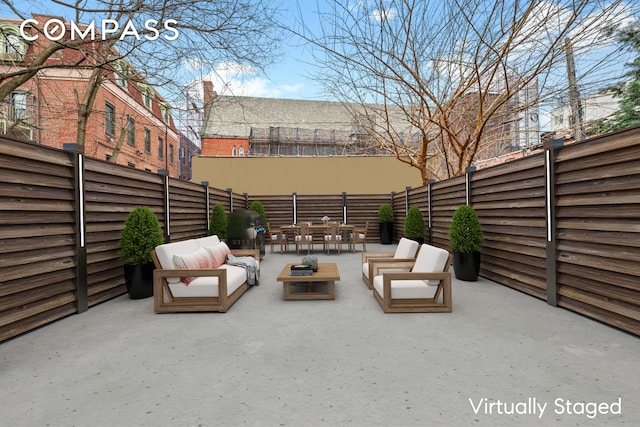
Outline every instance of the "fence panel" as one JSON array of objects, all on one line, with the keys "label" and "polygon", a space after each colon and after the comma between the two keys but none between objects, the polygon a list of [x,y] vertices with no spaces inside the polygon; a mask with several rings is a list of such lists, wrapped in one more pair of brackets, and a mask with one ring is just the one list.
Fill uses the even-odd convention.
[{"label": "fence panel", "polygon": [[546,251],[545,190],[544,156],[540,154],[528,157],[517,162],[512,162],[474,172],[471,178],[471,203],[479,217],[483,229],[484,241],[482,249],[481,275],[502,284],[546,300]]},{"label": "fence panel", "polygon": [[123,274],[123,264],[119,256],[119,238],[128,214],[137,206],[147,206],[156,214],[162,227],[165,228],[164,199],[164,180],[163,176],[93,159],[85,159],[85,194],[86,216],[87,279],[89,307],[120,295],[126,292]]},{"label": "fence panel", "polygon": [[452,216],[456,208],[462,204],[466,204],[466,185],[465,176],[460,176],[445,181],[437,182],[432,185],[432,199],[431,214],[432,220],[431,239],[432,245],[449,250],[449,241],[448,232]]},{"label": "fence panel", "polygon": [[75,181],[72,155],[62,151],[32,144],[3,139],[0,151],[0,342],[7,339],[69,315],[77,311],[76,301],[75,214]]},{"label": "fence panel", "polygon": [[260,195],[260,196],[249,197],[249,206],[254,201],[260,201],[264,207],[267,219],[271,227],[279,227],[293,224],[293,195]]},{"label": "fence panel", "polygon": [[640,209],[640,140],[637,129],[621,132],[598,139],[561,148],[557,155],[556,172],[556,228],[558,247],[557,265],[558,273],[558,305],[634,333],[640,335],[640,249],[640,225],[638,213]]},{"label": "fence panel", "polygon": [[372,243],[380,243],[380,236],[378,222],[378,208],[384,203],[391,203],[391,194],[372,195],[352,194],[347,194],[346,198],[347,210],[347,222],[359,228],[363,228],[368,220],[367,236],[366,241]]},{"label": "fence panel", "polygon": [[171,241],[178,241],[205,236],[208,230],[207,223],[208,225],[205,198],[206,200],[206,188],[205,186],[169,178],[170,225],[171,235]]}]

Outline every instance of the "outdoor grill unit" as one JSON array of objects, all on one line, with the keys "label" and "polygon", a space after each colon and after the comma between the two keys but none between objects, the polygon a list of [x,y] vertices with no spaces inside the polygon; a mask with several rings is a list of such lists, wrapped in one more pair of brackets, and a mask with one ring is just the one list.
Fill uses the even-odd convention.
[{"label": "outdoor grill unit", "polygon": [[226,242],[230,249],[259,249],[261,259],[265,254],[266,229],[261,217],[258,213],[248,210],[240,209],[230,212],[227,223],[227,233]]}]

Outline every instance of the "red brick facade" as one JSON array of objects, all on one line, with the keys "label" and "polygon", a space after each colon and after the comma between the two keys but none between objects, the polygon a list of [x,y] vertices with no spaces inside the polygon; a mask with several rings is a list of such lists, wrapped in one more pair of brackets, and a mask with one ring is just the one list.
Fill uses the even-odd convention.
[{"label": "red brick facade", "polygon": [[[105,69],[105,78],[97,93],[87,125],[84,149],[86,156],[108,161],[116,155],[116,163],[154,172],[160,169],[167,170],[171,177],[179,177],[179,136],[168,106],[159,94],[137,75],[133,69],[123,61],[127,71],[126,78],[117,78],[113,70]],[[81,53],[75,50],[64,49],[57,52],[48,59],[46,64],[69,65],[56,68],[45,68],[13,92],[26,93],[28,112],[23,121],[34,129],[32,139],[38,143],[59,148],[65,143],[76,143],[78,116],[77,99],[82,99],[88,84],[88,80],[93,68],[74,65]],[[39,38],[30,44],[21,63],[0,61],[0,72],[22,67],[29,64],[50,41]],[[41,22],[45,22],[49,17],[33,16]],[[148,95],[146,106],[142,96],[145,90]],[[2,117],[10,117],[6,107]]]}]

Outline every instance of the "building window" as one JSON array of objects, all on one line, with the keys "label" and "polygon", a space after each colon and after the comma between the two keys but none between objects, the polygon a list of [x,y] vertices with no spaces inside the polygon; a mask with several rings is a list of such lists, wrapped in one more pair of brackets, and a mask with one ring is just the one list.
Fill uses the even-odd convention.
[{"label": "building window", "polygon": [[169,149],[168,153],[169,157],[169,162],[170,164],[174,164],[174,146],[173,144],[169,144]]},{"label": "building window", "polygon": [[155,95],[154,91],[152,87],[146,84],[139,83],[138,85],[142,98],[143,103],[146,108],[151,109],[152,109],[152,101],[155,96]]},{"label": "building window", "polygon": [[171,111],[169,107],[165,104],[163,103],[159,105],[161,112],[163,121],[168,124],[170,123],[171,115]]},{"label": "building window", "polygon": [[10,120],[12,121],[25,120],[27,117],[27,93],[22,91],[11,92],[11,97]]},{"label": "building window", "polygon": [[127,130],[128,144],[135,147],[135,121],[133,118],[129,116],[127,122]]},{"label": "building window", "polygon": [[109,135],[115,135],[115,107],[107,102],[105,105],[105,133]]},{"label": "building window", "polygon": [[162,137],[158,137],[158,157],[159,159],[163,159],[164,153],[164,142]]},{"label": "building window", "polygon": [[124,88],[128,88],[128,79],[130,75],[130,71],[128,65],[125,61],[116,61],[114,64],[114,76],[116,84]]},{"label": "building window", "polygon": [[23,61],[28,46],[25,40],[20,37],[20,31],[18,27],[12,24],[6,23],[0,23],[0,49],[1,47],[0,55],[1,55],[0,59],[5,60],[12,60]]},{"label": "building window", "polygon": [[151,151],[151,134],[149,129],[145,128],[144,131],[144,150],[146,153],[150,153]]},{"label": "building window", "polygon": [[244,147],[240,147],[239,152],[239,156],[244,157]]},{"label": "building window", "polygon": [[235,145],[232,149],[232,153],[231,153],[233,157],[237,156],[237,148]]}]

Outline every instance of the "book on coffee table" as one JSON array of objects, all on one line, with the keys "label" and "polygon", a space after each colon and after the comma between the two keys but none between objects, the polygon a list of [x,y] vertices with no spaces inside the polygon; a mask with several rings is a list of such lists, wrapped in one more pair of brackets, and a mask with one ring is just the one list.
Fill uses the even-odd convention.
[{"label": "book on coffee table", "polygon": [[301,264],[297,265],[292,265],[290,269],[290,275],[295,276],[303,276],[312,275],[313,271],[311,266],[306,264]]}]

